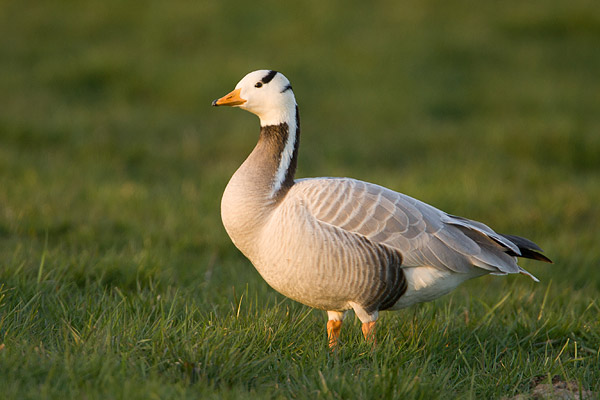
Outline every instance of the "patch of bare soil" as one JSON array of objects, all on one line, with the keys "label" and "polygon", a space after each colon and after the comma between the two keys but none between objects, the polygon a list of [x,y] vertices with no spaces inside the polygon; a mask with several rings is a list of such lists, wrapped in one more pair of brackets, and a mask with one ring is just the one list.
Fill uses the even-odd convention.
[{"label": "patch of bare soil", "polygon": [[530,394],[519,394],[510,398],[504,398],[504,400],[527,400],[531,399],[540,400],[585,400],[598,399],[598,393],[587,390],[580,390],[579,385],[574,381],[563,381],[560,376],[556,375],[552,378],[552,383],[541,383],[547,381],[547,376],[538,376],[532,379],[530,384],[531,392]]}]

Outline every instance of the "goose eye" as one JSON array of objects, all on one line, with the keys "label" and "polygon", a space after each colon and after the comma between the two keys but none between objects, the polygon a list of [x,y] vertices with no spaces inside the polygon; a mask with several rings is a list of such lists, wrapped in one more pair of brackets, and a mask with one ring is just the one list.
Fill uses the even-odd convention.
[{"label": "goose eye", "polygon": [[261,82],[257,82],[255,85],[256,88],[261,88],[263,85],[263,83]]}]

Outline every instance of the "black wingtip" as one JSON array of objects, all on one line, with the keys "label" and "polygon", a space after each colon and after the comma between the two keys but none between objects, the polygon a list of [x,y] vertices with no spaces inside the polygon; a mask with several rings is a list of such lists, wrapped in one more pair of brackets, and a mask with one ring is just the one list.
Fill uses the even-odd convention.
[{"label": "black wingtip", "polygon": [[506,234],[500,234],[505,238],[515,244],[519,249],[522,254],[518,255],[511,251],[507,251],[507,254],[520,257],[532,259],[553,264],[552,260],[540,253],[543,251],[539,246],[530,240],[519,236]]},{"label": "black wingtip", "polygon": [[531,250],[539,251],[543,251],[537,244],[530,240],[526,238],[515,235],[505,234],[500,234],[500,235],[509,240],[515,244],[519,247],[524,247]]},{"label": "black wingtip", "polygon": [[521,257],[531,259],[548,263],[553,264],[552,260],[536,251],[527,249],[524,249],[520,248],[521,252]]}]

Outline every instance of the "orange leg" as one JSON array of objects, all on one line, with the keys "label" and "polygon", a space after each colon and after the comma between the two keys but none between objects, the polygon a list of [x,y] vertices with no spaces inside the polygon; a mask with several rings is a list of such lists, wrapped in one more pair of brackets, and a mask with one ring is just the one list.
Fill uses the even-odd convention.
[{"label": "orange leg", "polygon": [[338,339],[341,331],[342,321],[340,320],[329,320],[327,324],[327,333],[329,341],[329,347],[333,349],[333,348],[337,347],[338,343]]},{"label": "orange leg", "polygon": [[362,324],[362,331],[365,338],[368,342],[370,342],[375,345],[376,343],[376,321],[371,321],[373,322],[367,322]]}]

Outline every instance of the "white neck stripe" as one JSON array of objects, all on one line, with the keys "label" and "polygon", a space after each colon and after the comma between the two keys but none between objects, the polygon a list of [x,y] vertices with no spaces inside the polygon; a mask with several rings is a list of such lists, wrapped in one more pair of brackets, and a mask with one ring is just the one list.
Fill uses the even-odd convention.
[{"label": "white neck stripe", "polygon": [[297,138],[297,122],[295,113],[286,122],[288,126],[288,135],[286,143],[281,155],[280,162],[274,178],[273,185],[271,192],[271,197],[274,197],[281,188],[284,182],[293,157],[295,145]]}]

